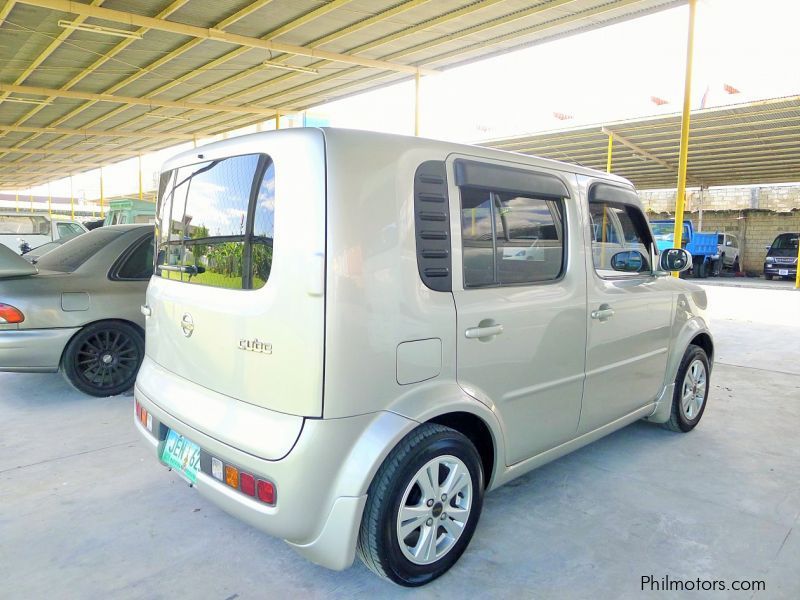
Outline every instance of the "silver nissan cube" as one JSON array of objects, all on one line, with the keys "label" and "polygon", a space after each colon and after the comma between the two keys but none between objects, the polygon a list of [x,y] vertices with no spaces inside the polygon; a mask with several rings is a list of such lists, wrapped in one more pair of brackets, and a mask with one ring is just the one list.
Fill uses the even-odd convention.
[{"label": "silver nissan cube", "polygon": [[307,559],[332,569],[347,569],[357,555],[374,572],[404,586],[423,585],[446,572],[464,552],[476,530],[485,492],[642,418],[682,433],[694,429],[705,411],[714,352],[703,289],[671,275],[691,267],[691,257],[681,248],[658,253],[638,196],[629,181],[602,172],[513,153],[423,139],[344,130],[308,128],[261,133],[226,140],[183,153],[165,164],[160,183],[154,272],[146,297],[146,353],[135,387],[135,424],[159,461],[185,478],[200,494],[229,513],[286,542]]}]

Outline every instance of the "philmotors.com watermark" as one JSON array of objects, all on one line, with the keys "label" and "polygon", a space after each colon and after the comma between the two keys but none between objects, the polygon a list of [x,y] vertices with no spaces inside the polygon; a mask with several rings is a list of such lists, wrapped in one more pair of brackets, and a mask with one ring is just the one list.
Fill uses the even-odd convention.
[{"label": "philmotors.com watermark", "polygon": [[730,581],[719,579],[678,579],[672,578],[668,575],[658,578],[651,574],[641,576],[641,591],[743,591],[754,592],[765,591],[766,587],[765,580],[734,580]]}]

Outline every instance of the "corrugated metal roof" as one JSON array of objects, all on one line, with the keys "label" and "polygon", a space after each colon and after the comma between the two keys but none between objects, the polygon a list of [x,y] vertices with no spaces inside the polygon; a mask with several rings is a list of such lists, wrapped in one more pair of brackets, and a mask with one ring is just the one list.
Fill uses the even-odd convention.
[{"label": "corrugated metal roof", "polygon": [[[711,186],[800,182],[800,96],[788,97],[695,111],[691,113],[687,184]],[[640,189],[676,188],[681,120],[680,114],[667,115],[559,130],[481,142],[481,145],[561,160],[605,171],[607,162],[608,133],[613,133],[612,172],[629,179]]]},{"label": "corrugated metal roof", "polygon": [[[518,49],[682,4],[687,0],[254,0],[219,1],[211,0],[88,0],[70,4],[56,0],[8,0],[0,9],[0,187],[12,188],[36,184],[89,168],[88,163],[105,164],[178,143],[190,135],[212,135],[264,120],[264,109],[298,112],[327,101],[409,78],[409,73],[315,58],[210,39],[218,31],[361,58],[378,59],[399,65],[442,70],[502,52]],[[203,37],[128,24],[121,19],[75,14],[81,5],[110,9],[202,28],[209,34]],[[142,34],[141,39],[128,39],[60,27],[58,21],[109,27]],[[63,98],[64,90],[152,100],[154,106],[126,104],[122,99]],[[264,59],[318,70],[318,74],[288,72],[262,66]],[[209,105],[203,110],[157,106],[166,101]],[[262,114],[242,114],[223,110],[224,106],[259,108]],[[10,102],[13,98],[48,101],[41,105]],[[58,128],[72,133],[46,132],[29,128]],[[110,129],[129,134],[124,137],[102,134]]]}]

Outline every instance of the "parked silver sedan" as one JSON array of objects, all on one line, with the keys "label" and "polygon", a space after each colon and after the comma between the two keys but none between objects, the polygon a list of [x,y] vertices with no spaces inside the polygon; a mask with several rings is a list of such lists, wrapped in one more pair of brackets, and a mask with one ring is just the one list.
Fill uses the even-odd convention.
[{"label": "parked silver sedan", "polygon": [[74,387],[93,396],[108,396],[118,394],[132,387],[144,354],[143,316],[140,311],[153,267],[153,225],[119,225],[100,228],[72,239],[44,255],[33,265],[4,246],[0,246],[0,371],[31,372],[61,372]]}]

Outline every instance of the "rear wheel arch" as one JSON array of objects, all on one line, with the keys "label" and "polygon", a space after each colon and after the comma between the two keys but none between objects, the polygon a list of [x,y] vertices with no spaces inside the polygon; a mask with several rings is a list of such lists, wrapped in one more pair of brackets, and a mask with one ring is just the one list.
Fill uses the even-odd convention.
[{"label": "rear wheel arch", "polygon": [[490,427],[483,419],[472,413],[463,411],[446,413],[432,418],[426,422],[439,424],[457,431],[469,439],[475,447],[480,457],[484,472],[484,486],[488,487],[495,469],[495,461],[497,457],[496,443]]},{"label": "rear wheel arch", "polygon": [[81,325],[77,329],[69,339],[65,345],[59,361],[59,369],[61,369],[66,351],[73,339],[78,335],[86,328],[90,326],[102,323],[107,323],[111,324],[116,323],[121,323],[132,327],[137,330],[143,339],[145,338],[145,332],[143,328],[135,322],[125,319],[99,319],[97,320],[88,322]]},{"label": "rear wheel arch", "polygon": [[59,362],[59,370],[69,384],[80,392],[99,397],[105,397],[120,394],[132,387],[145,353],[145,336],[141,326],[125,319],[99,319],[83,325],[73,334],[63,348]]}]

